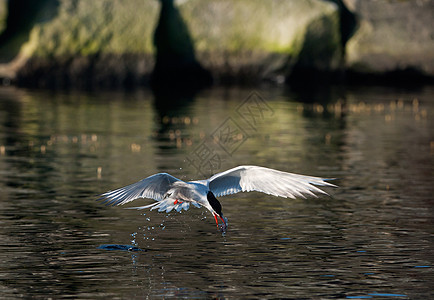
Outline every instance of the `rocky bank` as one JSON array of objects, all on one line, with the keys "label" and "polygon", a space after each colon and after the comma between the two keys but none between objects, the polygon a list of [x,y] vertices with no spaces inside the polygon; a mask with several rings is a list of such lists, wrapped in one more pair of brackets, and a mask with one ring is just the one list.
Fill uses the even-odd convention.
[{"label": "rocky bank", "polygon": [[[266,80],[278,83],[298,81],[337,80],[368,78],[397,74],[406,80],[431,80],[434,76],[434,2],[429,0],[338,0],[332,1],[310,0],[206,0],[177,0],[174,5],[183,20],[193,43],[194,59],[212,74],[215,83],[253,83]],[[22,85],[44,87],[131,86],[148,84],[155,65],[154,31],[160,21],[160,2],[155,0],[46,0],[40,1],[22,0],[4,1],[0,2],[0,63],[0,76],[5,84],[11,80]],[[177,35],[180,26],[172,26],[171,44],[186,47],[181,34]]]}]

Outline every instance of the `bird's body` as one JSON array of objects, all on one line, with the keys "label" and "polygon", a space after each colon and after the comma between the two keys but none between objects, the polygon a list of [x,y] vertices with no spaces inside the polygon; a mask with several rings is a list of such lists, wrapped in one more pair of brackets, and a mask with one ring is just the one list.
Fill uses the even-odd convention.
[{"label": "bird's body", "polygon": [[169,212],[174,209],[179,211],[183,209],[188,210],[191,204],[197,207],[205,207],[212,213],[218,226],[218,216],[222,221],[221,230],[226,232],[227,219],[223,217],[221,205],[216,197],[242,192],[257,191],[276,196],[293,198],[300,197],[305,198],[305,195],[316,196],[315,193],[327,194],[315,186],[336,186],[327,182],[325,178],[300,175],[257,166],[240,166],[217,174],[208,179],[186,182],[166,173],[159,173],[148,177],[136,183],[102,194],[100,199],[104,199],[108,205],[122,205],[139,198],[149,198],[158,201],[151,204],[133,208],[138,209],[144,209],[149,208]]}]

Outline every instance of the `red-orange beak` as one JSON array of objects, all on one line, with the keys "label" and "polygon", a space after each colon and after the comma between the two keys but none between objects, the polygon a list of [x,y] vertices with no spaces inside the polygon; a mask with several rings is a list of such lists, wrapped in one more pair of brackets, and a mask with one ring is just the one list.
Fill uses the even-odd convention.
[{"label": "red-orange beak", "polygon": [[[216,223],[218,229],[224,233],[225,231],[226,233],[227,225],[227,224],[224,218],[220,215],[217,215],[219,214],[213,212],[213,215],[215,219]],[[217,216],[221,219],[222,223],[220,226]]]}]

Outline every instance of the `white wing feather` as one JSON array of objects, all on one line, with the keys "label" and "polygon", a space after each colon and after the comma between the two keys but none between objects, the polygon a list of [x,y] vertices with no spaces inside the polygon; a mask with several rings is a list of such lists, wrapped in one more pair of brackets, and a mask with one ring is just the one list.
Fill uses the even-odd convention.
[{"label": "white wing feather", "polygon": [[256,191],[276,196],[293,198],[300,197],[305,198],[305,195],[315,196],[315,193],[328,194],[315,186],[328,186],[337,187],[325,181],[329,179],[300,175],[257,166],[240,166],[217,174],[208,179],[208,184],[209,188],[217,197],[241,192]]},{"label": "white wing feather", "polygon": [[172,199],[168,198],[148,205],[137,207],[130,207],[127,209],[135,209],[140,210],[150,208],[150,210],[158,209],[159,213],[164,211],[167,213],[171,212],[174,209],[179,212],[183,209],[188,210],[191,204],[198,208],[202,207],[196,202],[190,202],[186,201],[182,202],[177,202],[177,204],[174,203],[176,202]]},{"label": "white wing feather", "polygon": [[[163,200],[165,194],[175,181],[181,181],[181,180],[169,174],[165,173],[159,173],[148,177],[140,181],[124,187],[111,191],[101,194],[99,200],[105,199],[104,203],[107,203],[107,205],[122,205],[132,201],[139,198],[148,198],[153,199],[159,201]],[[151,207],[158,203],[154,203],[148,206],[142,208]]]}]

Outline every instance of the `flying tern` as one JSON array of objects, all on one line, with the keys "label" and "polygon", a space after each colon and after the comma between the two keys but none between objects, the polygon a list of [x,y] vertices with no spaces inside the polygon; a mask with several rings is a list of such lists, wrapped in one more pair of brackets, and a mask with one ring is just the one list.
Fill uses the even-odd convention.
[{"label": "flying tern", "polygon": [[[257,166],[239,166],[214,175],[208,179],[186,182],[166,173],[157,173],[130,185],[101,194],[99,199],[108,205],[123,205],[139,198],[149,198],[157,201],[148,205],[137,207],[131,209],[156,209],[160,212],[169,212],[174,209],[179,212],[183,209],[188,210],[191,204],[199,208],[204,207],[210,211],[214,217],[218,228],[225,233],[227,228],[227,218],[223,217],[222,207],[217,197],[243,192],[256,191],[275,196],[292,198],[310,196],[316,197],[315,193],[328,194],[315,186],[324,186],[337,187],[327,181],[331,179],[295,174]],[[220,226],[219,219],[223,222]]]}]

